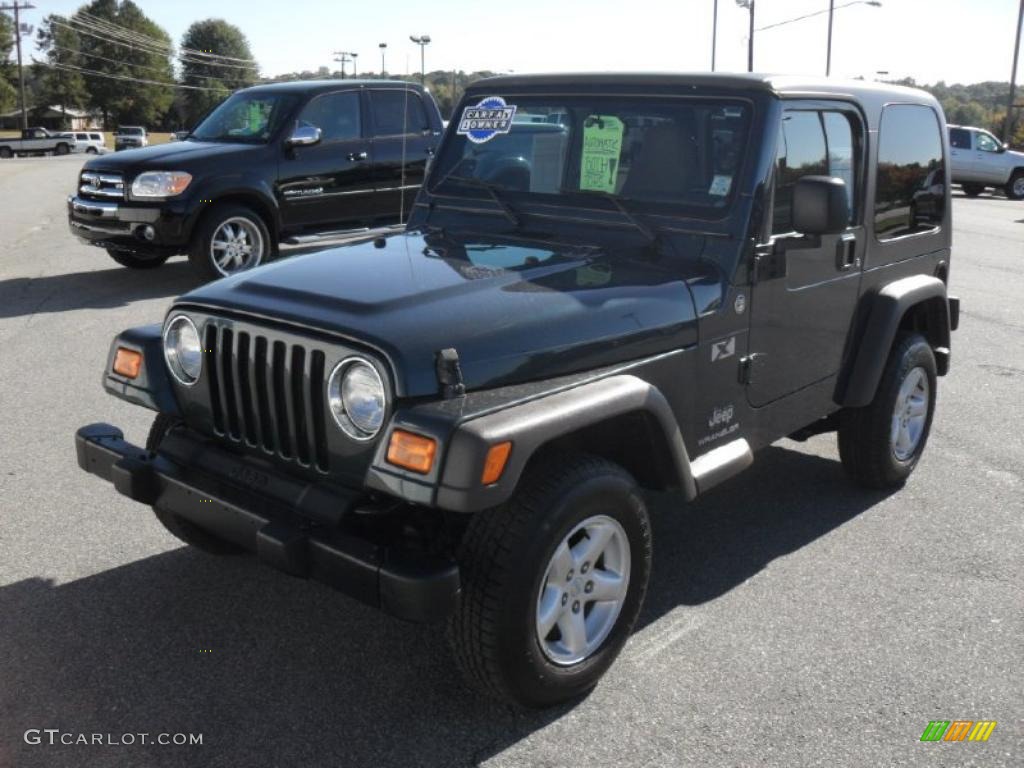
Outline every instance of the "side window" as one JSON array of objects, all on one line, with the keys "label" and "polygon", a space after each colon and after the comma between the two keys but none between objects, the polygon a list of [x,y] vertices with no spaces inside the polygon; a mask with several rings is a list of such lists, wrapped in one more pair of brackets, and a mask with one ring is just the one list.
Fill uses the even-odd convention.
[{"label": "side window", "polygon": [[775,175],[775,197],[772,234],[793,232],[792,213],[793,188],[800,178],[810,175],[828,175],[828,162],[825,135],[819,111],[792,111],[785,114],[780,130],[779,145]]},{"label": "side window", "polygon": [[846,185],[847,205],[849,214],[848,223],[854,223],[856,214],[857,182],[854,142],[854,131],[850,118],[840,112],[826,111],[821,113],[825,131],[827,145],[828,175],[842,179]]},{"label": "side window", "polygon": [[939,122],[935,112],[925,105],[889,105],[882,113],[880,128],[874,221],[876,237],[883,241],[906,235],[933,230],[941,225],[944,216],[946,180]]},{"label": "side window", "polygon": [[93,133],[89,134],[90,139],[91,139],[95,141],[102,141],[103,139],[102,135],[97,133]]},{"label": "side window", "polygon": [[979,151],[992,152],[997,152],[1000,148],[999,144],[990,134],[978,132],[977,137],[977,148]]},{"label": "side window", "polygon": [[361,136],[360,100],[358,91],[343,91],[318,96],[309,102],[303,109],[298,119],[300,125],[310,125],[320,128],[322,133],[321,139],[324,143],[336,141],[356,139]]},{"label": "side window", "polygon": [[964,129],[952,128],[949,133],[950,144],[952,148],[958,149],[971,150],[970,132]]},{"label": "side window", "polygon": [[419,96],[412,91],[394,90],[372,90],[369,92],[374,128],[374,135],[381,137],[423,132],[430,129],[430,125],[425,108]]}]

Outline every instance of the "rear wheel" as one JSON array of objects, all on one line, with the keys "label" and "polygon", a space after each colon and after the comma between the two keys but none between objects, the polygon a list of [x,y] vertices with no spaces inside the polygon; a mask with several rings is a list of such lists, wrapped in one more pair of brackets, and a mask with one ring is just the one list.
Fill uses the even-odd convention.
[{"label": "rear wheel", "polygon": [[935,358],[930,345],[920,334],[912,333],[899,337],[891,352],[873,401],[866,407],[845,409],[841,413],[838,434],[839,453],[845,469],[856,482],[869,488],[890,488],[900,486],[911,474],[922,454],[929,434],[934,411],[937,378]]},{"label": "rear wheel", "polygon": [[196,272],[205,280],[213,280],[256,267],[268,260],[273,252],[269,229],[260,216],[253,210],[243,205],[227,204],[215,207],[204,217],[194,235],[189,254],[189,260]]},{"label": "rear wheel", "polygon": [[977,184],[963,183],[961,187],[965,195],[972,198],[981,194],[985,189],[984,185]]},{"label": "rear wheel", "polygon": [[459,606],[449,621],[448,634],[457,663],[467,680],[488,694],[522,706],[543,707],[581,696],[593,688],[621,651],[636,620],[646,591],[651,559],[651,541],[648,515],[633,478],[623,468],[595,456],[572,456],[537,467],[524,476],[513,498],[502,506],[473,515],[459,549],[462,589]]},{"label": "rear wheel", "polygon": [[[217,537],[176,514],[153,506],[154,514],[167,530],[183,542],[207,553],[218,555],[231,555],[243,553],[245,549]],[[166,434],[180,422],[165,414],[157,414],[147,438],[146,449],[151,452],[157,451]]]},{"label": "rear wheel", "polygon": [[127,268],[143,270],[156,268],[162,265],[170,256],[160,256],[148,258],[144,258],[136,255],[131,252],[110,248],[106,248],[108,255],[117,263]]},{"label": "rear wheel", "polygon": [[1011,177],[1009,182],[1006,187],[1005,191],[1008,197],[1013,200],[1020,200],[1024,199],[1024,171],[1018,170]]}]

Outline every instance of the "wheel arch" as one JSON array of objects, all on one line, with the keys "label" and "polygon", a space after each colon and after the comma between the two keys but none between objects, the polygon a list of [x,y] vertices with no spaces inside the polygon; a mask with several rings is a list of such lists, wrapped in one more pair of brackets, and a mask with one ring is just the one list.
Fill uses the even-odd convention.
[{"label": "wheel arch", "polygon": [[[558,455],[562,450],[579,450],[608,459],[628,469],[642,486],[657,489],[681,488],[689,499],[698,493],[691,466],[675,416],[661,392],[649,383],[629,374],[608,377],[467,421],[457,428],[450,440],[435,500],[439,507],[460,511],[476,511],[501,504],[512,495],[528,464]],[[511,440],[512,449],[507,466],[498,482],[484,487],[479,484],[489,446]]]},{"label": "wheel arch", "polygon": [[276,250],[276,245],[279,239],[280,231],[280,223],[276,206],[258,191],[250,190],[233,190],[220,193],[205,193],[215,202],[199,210],[193,228],[193,233],[200,226],[203,221],[221,206],[235,204],[250,208],[262,219],[270,232],[272,250]]},{"label": "wheel arch", "polygon": [[899,333],[909,331],[921,333],[928,341],[935,355],[939,375],[946,375],[949,367],[951,329],[949,306],[945,283],[939,276],[916,275],[895,281],[883,287],[873,299],[865,328],[861,336],[843,393],[837,400],[845,407],[862,407],[873,401],[889,353]]}]

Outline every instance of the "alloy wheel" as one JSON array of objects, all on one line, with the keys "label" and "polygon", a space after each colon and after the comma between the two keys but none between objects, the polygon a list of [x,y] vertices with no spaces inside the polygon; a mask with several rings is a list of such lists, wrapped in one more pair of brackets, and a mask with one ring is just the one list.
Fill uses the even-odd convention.
[{"label": "alloy wheel", "polygon": [[262,262],[264,247],[264,239],[259,227],[252,221],[244,217],[232,217],[221,223],[214,233],[210,246],[210,256],[212,264],[219,273],[225,276],[257,266]]}]

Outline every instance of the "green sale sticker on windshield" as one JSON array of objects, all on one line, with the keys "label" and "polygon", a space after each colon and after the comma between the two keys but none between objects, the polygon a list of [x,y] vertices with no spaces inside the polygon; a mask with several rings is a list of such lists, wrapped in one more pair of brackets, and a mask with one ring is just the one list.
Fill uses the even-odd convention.
[{"label": "green sale sticker on windshield", "polygon": [[616,185],[616,175],[619,167],[624,128],[623,122],[618,117],[593,115],[584,122],[580,182],[580,189],[613,193]]}]

